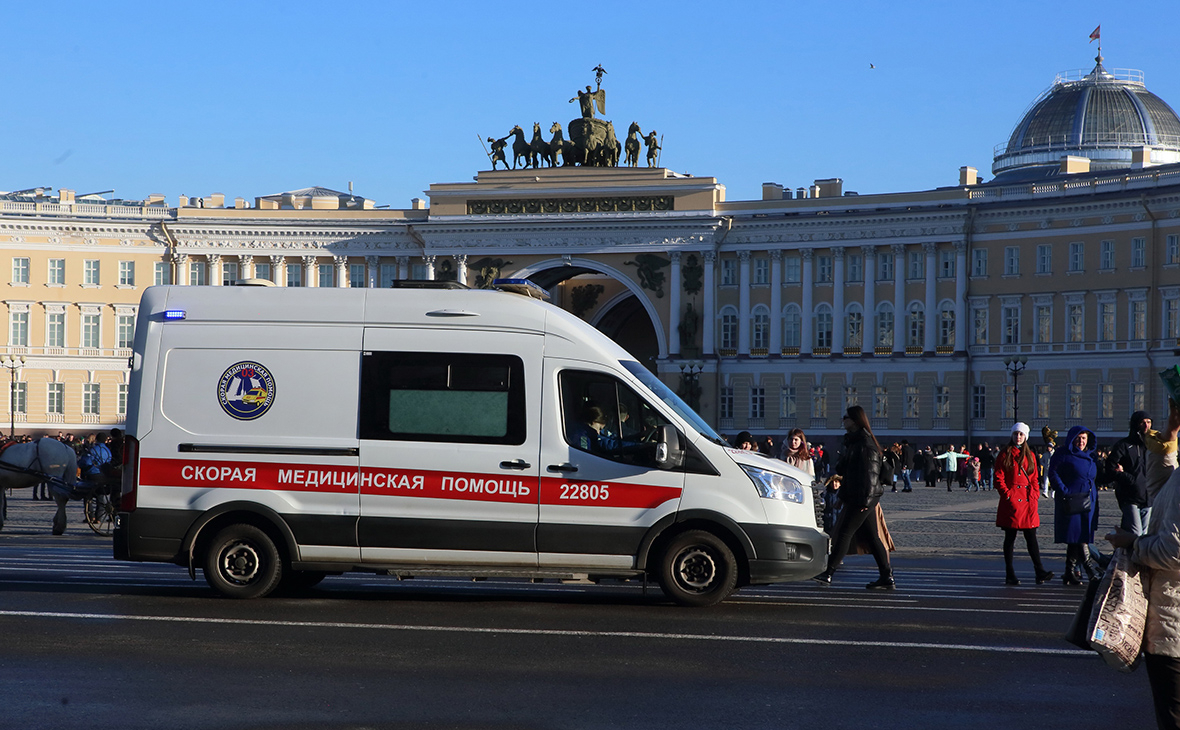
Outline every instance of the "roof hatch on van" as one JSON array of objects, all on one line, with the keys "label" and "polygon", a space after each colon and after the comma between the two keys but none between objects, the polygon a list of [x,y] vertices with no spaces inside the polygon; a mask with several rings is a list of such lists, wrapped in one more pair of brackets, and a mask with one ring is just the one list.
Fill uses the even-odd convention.
[{"label": "roof hatch on van", "polygon": [[500,290],[518,294],[548,302],[550,295],[546,290],[530,280],[522,278],[502,278],[496,279],[492,282],[494,287]]}]

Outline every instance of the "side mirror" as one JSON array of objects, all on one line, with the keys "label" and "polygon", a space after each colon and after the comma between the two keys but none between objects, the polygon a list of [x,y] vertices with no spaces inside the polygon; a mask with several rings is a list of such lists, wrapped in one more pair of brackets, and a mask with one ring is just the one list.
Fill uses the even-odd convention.
[{"label": "side mirror", "polygon": [[658,468],[665,470],[675,469],[682,466],[684,459],[684,449],[681,443],[680,436],[675,426],[668,424],[660,428],[656,449],[655,461]]}]

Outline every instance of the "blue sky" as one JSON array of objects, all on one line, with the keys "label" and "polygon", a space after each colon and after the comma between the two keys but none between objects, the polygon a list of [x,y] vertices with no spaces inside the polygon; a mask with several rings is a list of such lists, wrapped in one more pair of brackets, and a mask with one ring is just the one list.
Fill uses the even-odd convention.
[{"label": "blue sky", "polygon": [[353,180],[357,193],[393,207],[406,207],[432,183],[465,181],[489,164],[477,137],[504,136],[513,125],[567,123],[578,115],[573,91],[593,82],[592,67],[606,67],[607,117],[624,130],[631,120],[664,136],[662,164],[672,170],[720,179],[732,200],[758,198],[764,180],[799,188],[817,178],[842,177],[846,188],[864,193],[927,189],[956,183],[960,165],[974,165],[989,179],[992,151],[1059,71],[1091,68],[1097,48],[1087,37],[1100,22],[1106,67],[1142,69],[1148,89],[1180,109],[1180,44],[1174,43],[1180,5],[1170,2],[1007,2],[751,2],[597,3],[594,21],[576,20],[572,10],[586,3],[315,2],[280,3],[10,3],[5,8],[0,47],[5,69],[1,122],[0,191],[47,185],[87,192],[114,189],[119,198],[223,194],[248,198],[317,184],[342,190]]}]

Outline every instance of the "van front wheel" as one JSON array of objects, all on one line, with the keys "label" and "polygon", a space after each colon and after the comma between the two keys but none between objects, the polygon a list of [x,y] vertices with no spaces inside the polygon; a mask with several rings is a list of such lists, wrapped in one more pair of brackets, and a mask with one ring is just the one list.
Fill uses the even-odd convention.
[{"label": "van front wheel", "polygon": [[691,530],[673,537],[662,553],[658,567],[658,579],[662,590],[670,599],[681,605],[693,607],[709,606],[720,602],[730,595],[736,587],[738,569],[733,553],[722,540],[712,533],[702,530]]},{"label": "van front wheel", "polygon": [[244,524],[233,524],[219,531],[213,539],[205,555],[204,572],[207,583],[216,591],[228,597],[249,599],[262,597],[272,592],[279,584],[282,574],[281,558],[275,544],[265,532],[255,526]]}]

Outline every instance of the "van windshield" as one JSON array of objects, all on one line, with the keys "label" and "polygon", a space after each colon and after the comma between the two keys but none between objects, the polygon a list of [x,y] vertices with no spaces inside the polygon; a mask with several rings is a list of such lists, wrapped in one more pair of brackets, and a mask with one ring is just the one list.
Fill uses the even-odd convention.
[{"label": "van windshield", "polygon": [[717,443],[725,444],[724,440],[690,407],[677,395],[672,391],[649,370],[637,362],[633,361],[621,361],[622,365],[657,397],[676,412],[682,419],[691,424],[700,434]]}]

